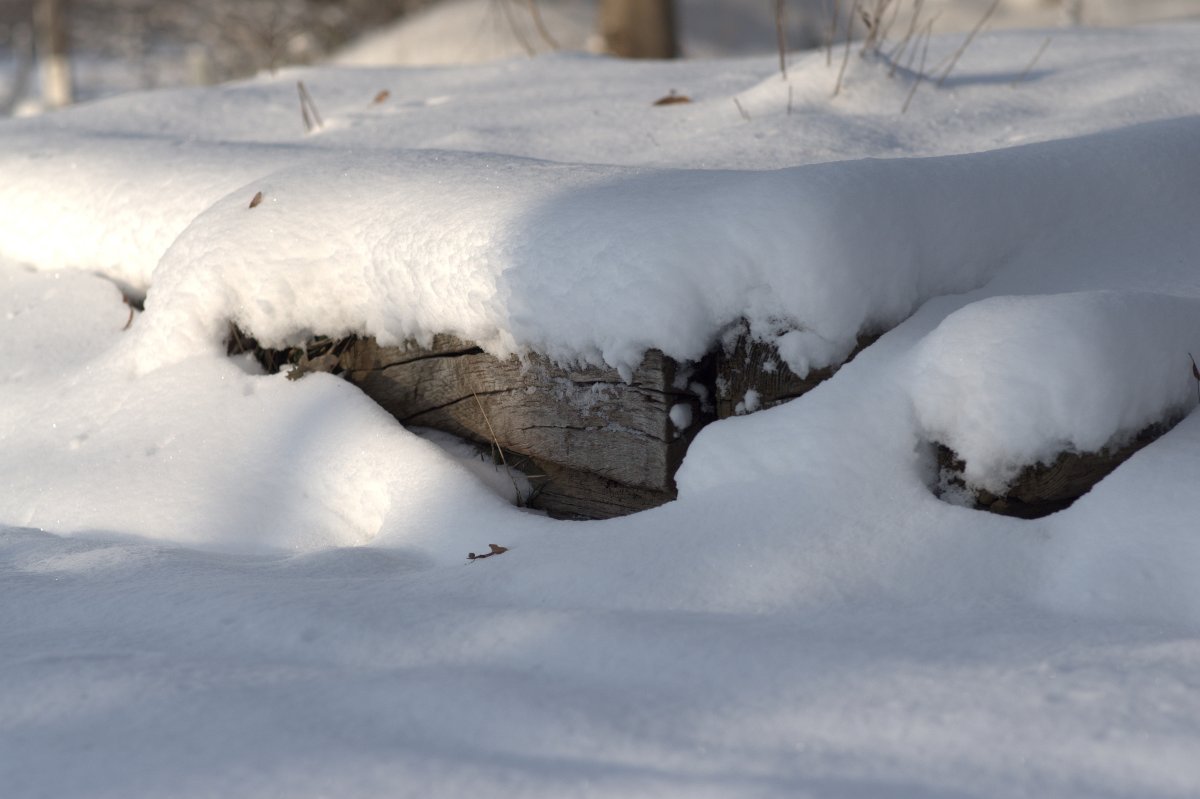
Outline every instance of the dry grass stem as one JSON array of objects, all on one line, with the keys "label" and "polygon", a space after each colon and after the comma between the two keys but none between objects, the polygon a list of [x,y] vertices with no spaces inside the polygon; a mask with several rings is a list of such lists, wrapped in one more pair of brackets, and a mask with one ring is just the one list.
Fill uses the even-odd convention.
[{"label": "dry grass stem", "polygon": [[860,13],[863,23],[867,30],[867,34],[863,41],[860,54],[865,56],[868,52],[877,53],[881,47],[885,32],[885,27],[882,20],[893,0],[876,0],[873,10],[862,9]]},{"label": "dry grass stem", "polygon": [[733,101],[743,119],[748,122],[751,120],[751,116],[749,114],[745,109],[740,102],[737,97],[732,97]]},{"label": "dry grass stem", "polygon": [[544,21],[538,0],[527,0],[528,8],[536,29],[543,42],[554,51],[560,50],[561,46],[551,34]]},{"label": "dry grass stem", "polygon": [[940,13],[934,15],[919,31],[916,36],[912,47],[909,53],[908,61],[905,65],[904,69],[910,72],[912,71],[920,49],[922,39],[927,33],[931,34],[933,25],[939,17]]},{"label": "dry grass stem", "polygon": [[302,117],[305,127],[306,132],[311,132],[315,129],[320,129],[323,125],[323,120],[311,96],[302,81],[297,81],[297,87],[300,101]]},{"label": "dry grass stem", "polygon": [[1047,49],[1051,42],[1053,37],[1048,36],[1044,41],[1033,57],[1019,76],[1012,82],[1011,86],[1015,88],[1020,83],[1025,80],[1041,57]]},{"label": "dry grass stem", "polygon": [[786,39],[786,35],[784,25],[784,4],[785,0],[775,0],[775,25],[781,75],[783,80],[787,80],[786,55],[787,48]]},{"label": "dry grass stem", "polygon": [[890,53],[885,56],[892,65],[889,71],[889,77],[893,77],[905,52],[917,33],[923,8],[924,0],[915,0],[912,14],[907,31]]},{"label": "dry grass stem", "polygon": [[855,16],[859,11],[859,3],[856,1],[848,17],[846,31],[845,44],[842,61],[833,93],[833,97],[837,97],[841,90],[843,83],[844,77],[848,64],[851,46],[853,27],[853,21]]},{"label": "dry grass stem", "polygon": [[898,19],[901,3],[888,0],[892,11],[891,17],[888,20],[882,27],[880,34],[879,41],[876,47],[877,52],[881,48]]},{"label": "dry grass stem", "polygon": [[525,503],[518,483],[505,457],[504,450],[499,441],[491,424],[487,414],[476,392],[472,390],[472,394],[479,409],[495,448],[499,455],[502,464],[514,487],[516,504],[519,507],[524,507]]},{"label": "dry grass stem", "polygon": [[832,49],[837,36],[837,32],[840,12],[841,0],[833,0],[831,6],[827,6],[827,11],[830,21],[829,27],[827,29],[825,39],[827,62],[827,66],[832,66]]},{"label": "dry grass stem", "polygon": [[933,19],[930,22],[926,25],[922,35],[924,39],[920,60],[920,65],[917,71],[916,78],[903,106],[901,113],[906,113],[916,92],[925,76],[924,69],[927,57],[930,40],[932,36]]},{"label": "dry grass stem", "polygon": [[983,27],[991,17],[999,6],[1000,0],[994,0],[984,14],[976,24],[953,55],[950,62],[941,75],[937,82],[940,87],[943,84],[956,65],[958,61]]}]

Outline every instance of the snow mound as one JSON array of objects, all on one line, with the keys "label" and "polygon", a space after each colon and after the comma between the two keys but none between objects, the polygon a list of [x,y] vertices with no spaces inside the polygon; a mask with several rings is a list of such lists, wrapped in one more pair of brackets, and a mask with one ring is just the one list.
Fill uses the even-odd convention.
[{"label": "snow mound", "polygon": [[1025,465],[1051,462],[1061,451],[1094,452],[1130,437],[1150,425],[1178,418],[1195,403],[1197,389],[1189,370],[1188,351],[1200,349],[1200,299],[1138,292],[1100,291],[1029,297],[995,297],[972,304],[946,318],[917,348],[911,393],[918,423],[926,437],[947,445],[965,461],[964,476],[968,484],[1000,494]]},{"label": "snow mound", "polygon": [[[996,275],[1056,258],[1039,279],[1072,287],[1112,281],[1121,264],[1078,244],[1076,231],[1099,213],[1092,197],[1107,196],[1113,236],[1145,243],[1144,256],[1183,245],[1187,236],[1150,241],[1156,220],[1166,219],[1149,198],[1179,198],[1172,214],[1200,212],[1192,170],[1175,168],[1178,163],[1200,163],[1200,119],[1155,123],[1092,137],[962,156],[922,159],[873,159],[760,171],[656,169],[547,163],[503,156],[432,152],[363,154],[285,168],[230,195],[194,220],[165,254],[156,271],[145,324],[139,332],[141,371],[220,346],[230,319],[271,347],[295,342],[313,334],[363,333],[387,343],[451,332],[501,356],[534,350],[562,362],[585,360],[631,370],[652,346],[681,361],[701,358],[725,328],[745,318],[754,337],[773,342],[797,375],[842,361],[862,332],[889,329],[931,297],[978,288]],[[247,201],[260,189],[266,199],[255,209]]]}]

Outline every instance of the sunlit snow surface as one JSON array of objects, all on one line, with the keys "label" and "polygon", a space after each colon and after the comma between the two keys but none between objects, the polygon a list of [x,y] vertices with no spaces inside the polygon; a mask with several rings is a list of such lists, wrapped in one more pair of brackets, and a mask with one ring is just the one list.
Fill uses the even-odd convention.
[{"label": "sunlit snow surface", "polygon": [[[1200,431],[1192,414],[1066,511],[1033,523],[981,514],[934,499],[930,437],[955,445],[982,486],[1063,446],[1086,449],[1195,406],[1188,352],[1200,353],[1200,27],[1062,33],[1023,78],[1045,32],[983,36],[942,87],[921,86],[903,115],[912,75],[853,57],[839,98],[824,53],[795,56],[785,83],[771,58],[641,65],[570,55],[462,69],[301,71],[227,87],[131,96],[0,126],[0,780],[4,796],[1186,796],[1200,791],[1200,534]],[[455,331],[500,354],[530,350],[628,368],[648,346],[695,358],[741,317],[799,370],[844,357],[860,330],[896,326],[815,391],[785,406],[713,424],[698,436],[679,474],[680,500],[650,512],[601,523],[560,523],[511,507],[503,485],[400,426],[347,383],[322,374],[291,382],[225,356],[221,343],[230,319],[272,343],[355,330],[389,340]],[[328,124],[306,136],[297,111],[295,80],[304,79]],[[115,286],[147,294],[145,313],[132,312]],[[466,563],[490,542],[510,547],[502,556]],[[930,46],[932,64],[960,44],[951,36]],[[692,104],[651,106],[673,89]]]}]

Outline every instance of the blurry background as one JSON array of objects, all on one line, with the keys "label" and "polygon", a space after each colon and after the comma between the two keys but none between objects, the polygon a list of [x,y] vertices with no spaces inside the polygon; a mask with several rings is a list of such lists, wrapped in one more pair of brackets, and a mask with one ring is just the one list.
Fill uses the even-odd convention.
[{"label": "blurry background", "polygon": [[[653,8],[667,8],[675,53],[687,57],[773,52],[776,45],[774,0],[437,0],[47,0],[0,0],[0,114],[36,113],[44,108],[131,90],[216,83],[290,65],[327,62],[355,65],[470,63],[560,49],[600,51],[621,49],[611,27],[627,16],[635,34],[653,23],[636,19]],[[1109,26],[1200,17],[1200,0],[999,0],[988,27],[1049,27],[1067,24]],[[794,51],[820,45],[827,35],[835,1],[844,20],[853,0],[783,0],[787,45]],[[985,15],[994,0],[923,0],[922,20],[935,19],[936,33],[970,29]],[[914,11],[916,0],[888,0],[901,29]],[[867,9],[881,0],[857,0]]]}]

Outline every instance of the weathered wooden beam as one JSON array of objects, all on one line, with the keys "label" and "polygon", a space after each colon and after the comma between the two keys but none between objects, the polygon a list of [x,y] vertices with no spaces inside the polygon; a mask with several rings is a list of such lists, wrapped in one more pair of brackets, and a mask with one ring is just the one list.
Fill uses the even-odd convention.
[{"label": "weathered wooden beam", "polygon": [[537,490],[529,505],[563,517],[606,518],[660,505],[675,497],[674,475],[691,440],[713,414],[689,377],[696,369],[680,365],[657,350],[650,350],[627,382],[614,369],[589,365],[560,367],[541,355],[502,359],[485,353],[480,347],[449,335],[437,335],[428,347],[412,342],[385,348],[371,338],[323,339],[286,351],[262,350],[244,337],[233,349],[254,349],[269,371],[291,364],[293,378],[312,371],[333,372],[352,382],[404,424],[439,429],[505,452],[507,462],[531,474]]},{"label": "weathered wooden beam", "polygon": [[675,404],[687,404],[694,419],[701,417],[700,399],[685,387],[674,388],[678,364],[652,349],[627,383],[612,369],[591,366],[568,368],[556,366],[542,356],[502,359],[486,354],[474,344],[440,334],[428,349],[411,344],[400,347],[381,347],[369,339],[358,339],[338,360],[344,375],[405,424],[430,426],[487,443],[493,439],[506,449],[526,455],[553,459],[559,466],[584,470],[619,483],[662,491],[673,491],[673,475],[690,438],[671,423],[670,412]]},{"label": "weathered wooden beam", "polygon": [[[384,347],[371,338],[313,339],[304,346],[283,350],[265,350],[235,328],[231,328],[230,353],[252,351],[270,372],[287,366],[293,379],[317,370],[340,375],[360,388],[405,425],[435,428],[503,452],[508,466],[524,470],[536,488],[528,504],[560,517],[599,519],[622,515],[663,504],[677,496],[674,477],[688,447],[701,428],[716,418],[768,407],[803,394],[836,370],[830,368],[801,379],[790,372],[772,347],[743,335],[729,350],[719,347],[698,363],[679,363],[657,350],[650,350],[626,381],[614,369],[589,365],[561,366],[538,354],[503,359],[487,354],[474,343],[439,334],[425,347],[414,342]],[[752,390],[759,399],[748,408],[744,400]]]}]

